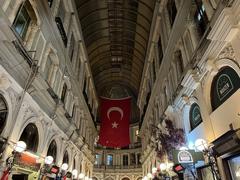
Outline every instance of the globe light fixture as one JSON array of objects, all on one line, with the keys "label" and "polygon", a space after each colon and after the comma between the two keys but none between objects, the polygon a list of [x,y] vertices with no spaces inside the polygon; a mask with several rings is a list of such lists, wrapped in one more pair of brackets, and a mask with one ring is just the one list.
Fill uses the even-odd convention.
[{"label": "globe light fixture", "polygon": [[167,167],[166,163],[161,163],[160,166],[160,170],[162,171],[166,171]]},{"label": "globe light fixture", "polygon": [[44,161],[46,165],[48,165],[52,164],[54,159],[53,158],[52,156],[46,156]]},{"label": "globe light fixture", "polygon": [[75,170],[72,170],[72,174],[74,179],[76,179],[78,177],[78,173],[77,169],[73,169]]},{"label": "globe light fixture", "polygon": [[61,167],[62,170],[66,171],[68,168],[68,164],[67,163],[63,163]]},{"label": "globe light fixture", "polygon": [[87,177],[86,175],[85,180],[89,180],[88,175]]},{"label": "globe light fixture", "polygon": [[207,140],[201,139],[197,139],[195,142],[195,148],[200,151],[204,151],[204,150],[208,149],[208,145],[206,141]]},{"label": "globe light fixture", "polygon": [[153,175],[150,173],[148,173],[147,176],[147,178],[153,178]]},{"label": "globe light fixture", "polygon": [[171,163],[167,163],[167,169],[171,169],[174,165],[174,163],[170,162]]},{"label": "globe light fixture", "polygon": [[144,176],[142,180],[148,180],[147,176]]},{"label": "globe light fixture", "polygon": [[82,173],[80,173],[78,177],[79,179],[83,179],[85,175]]},{"label": "globe light fixture", "polygon": [[155,174],[157,172],[157,168],[155,167],[152,168],[152,173]]},{"label": "globe light fixture", "polygon": [[26,150],[27,145],[26,144],[24,141],[18,141],[14,147],[14,150],[17,152],[21,153]]}]

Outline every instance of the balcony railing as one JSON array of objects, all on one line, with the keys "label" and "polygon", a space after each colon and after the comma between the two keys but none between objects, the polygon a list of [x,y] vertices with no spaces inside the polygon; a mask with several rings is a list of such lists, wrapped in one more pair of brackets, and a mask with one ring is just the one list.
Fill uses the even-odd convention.
[{"label": "balcony railing", "polygon": [[47,91],[55,102],[56,103],[58,103],[59,100],[57,95],[51,87],[49,85],[49,89],[48,87]]},{"label": "balcony railing", "polygon": [[29,65],[30,67],[33,63],[33,60],[29,54],[28,52],[23,45],[22,40],[18,34],[15,30],[14,27],[10,27],[10,28],[15,36],[16,38],[16,40],[12,41],[13,44],[17,50],[21,55],[27,62]]},{"label": "balcony railing", "polygon": [[137,164],[135,165],[126,165],[128,166],[120,165],[94,165],[94,168],[99,169],[131,169],[142,168],[142,165],[141,164]]},{"label": "balcony railing", "polygon": [[[142,146],[141,142],[137,142],[133,143],[125,147],[121,148],[122,150],[131,149],[135,149],[143,147]],[[95,147],[96,149],[100,149],[104,148],[105,149],[114,150],[114,148],[110,148],[101,146],[102,145],[97,144]]]},{"label": "balcony railing", "polygon": [[67,46],[68,39],[63,25],[62,21],[60,17],[55,17],[55,21],[57,25],[59,31],[62,39],[65,46],[66,48]]}]

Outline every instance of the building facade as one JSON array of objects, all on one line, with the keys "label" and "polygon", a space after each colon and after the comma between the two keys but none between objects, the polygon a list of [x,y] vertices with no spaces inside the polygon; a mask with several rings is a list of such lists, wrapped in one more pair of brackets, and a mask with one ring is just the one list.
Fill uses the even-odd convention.
[{"label": "building facade", "polygon": [[[24,141],[27,145],[27,151],[31,156],[36,158],[38,162],[43,164],[44,158],[48,155],[53,156],[55,164],[60,167],[64,163],[68,163],[68,171],[76,170],[85,174],[86,176],[91,177],[93,172],[94,156],[94,147],[92,143],[97,135],[95,120],[97,111],[98,104],[85,49],[79,21],[77,17],[74,13],[76,8],[74,3],[70,1],[64,1],[58,0],[54,1],[10,0],[2,0],[0,3],[0,17],[1,21],[0,34],[1,83],[0,87],[1,105],[1,136],[6,145],[4,150],[1,155],[1,172],[6,169],[6,159],[11,156],[15,143],[20,140]],[[13,179],[19,178],[38,179],[39,172],[30,167],[20,166],[14,165],[10,175]]]},{"label": "building facade", "polygon": [[[162,144],[157,144],[157,138],[153,127],[157,127],[160,132],[168,131],[166,124],[167,120],[171,120],[175,128],[184,130],[185,135],[185,143],[176,144],[174,148],[179,149],[182,145],[186,146],[190,149],[197,149],[194,145],[195,141],[200,138],[205,139],[208,143],[213,145],[213,149],[217,152],[217,163],[220,175],[222,179],[236,179],[239,175],[237,162],[239,151],[237,142],[226,146],[226,142],[233,138],[238,139],[239,117],[237,100],[239,91],[239,59],[238,55],[239,39],[238,19],[239,1],[172,1],[158,1],[158,12],[153,20],[151,41],[148,46],[147,62],[145,63],[138,103],[141,113],[141,127],[140,131],[141,137],[149,137],[142,139],[143,154],[142,157],[143,177],[152,172],[152,167],[158,167],[160,163],[169,163],[170,159],[160,155]],[[203,175],[205,170],[203,164],[196,164],[196,170],[201,179],[212,179],[211,170],[206,178]],[[194,179],[191,174],[188,178],[186,173],[185,178]],[[207,159],[204,165],[208,164]],[[173,172],[169,170],[170,175]]]},{"label": "building facade", "polygon": [[[14,149],[17,141],[24,141],[27,146],[26,154],[36,160],[36,165],[30,166],[14,163],[9,178],[37,179],[45,157],[50,155],[54,158],[54,162],[59,168],[64,163],[68,164],[67,171],[71,172],[75,169],[86,177],[98,180],[139,180],[145,178],[152,179],[153,168],[164,169],[165,176],[178,176],[172,171],[173,161],[171,154],[172,150],[178,150],[183,146],[196,151],[195,141],[200,138],[207,141],[206,150],[212,149],[217,162],[217,168],[222,179],[236,179],[240,177],[239,119],[240,55],[239,21],[240,1],[234,0],[164,0],[148,1],[140,0],[140,5],[117,0],[115,4],[110,0],[105,4],[97,3],[101,8],[92,7],[92,3],[62,0],[0,0],[0,143],[1,157],[0,170],[2,174],[11,163],[8,159],[15,153]],[[117,98],[132,95],[135,103],[130,129],[131,143],[128,147],[119,149],[109,149],[96,144],[99,128],[98,114],[99,104],[98,95],[111,96]],[[211,171],[208,171],[209,160],[206,155],[204,161],[198,162],[193,169],[193,174],[186,172],[185,179],[194,179],[194,175],[204,179],[212,179]],[[104,25],[95,20],[91,15],[106,7],[110,9],[107,15],[103,13],[103,21],[109,22],[109,27],[99,28],[105,32],[99,36],[96,26]],[[115,34],[128,23],[130,24],[128,44],[120,47],[122,34]],[[123,8],[118,12],[117,7],[126,7],[129,17],[125,23],[117,21],[123,17]],[[135,48],[131,47],[132,33],[137,33]],[[108,49],[97,49],[109,44],[105,39],[110,39],[112,46]],[[83,12],[85,7],[95,9],[90,14]],[[136,31],[131,29],[133,18],[136,22]],[[94,28],[87,22],[88,18],[93,21]],[[109,62],[111,66],[110,70],[104,71]],[[130,55],[132,62],[125,62]],[[125,55],[120,58],[119,52]],[[108,30],[109,37],[104,34]],[[98,34],[100,39],[94,39]],[[140,51],[146,49],[146,54]],[[129,52],[125,52],[126,46]]]},{"label": "building facade", "polygon": [[93,175],[93,179],[98,180],[105,180],[103,179],[112,180],[141,180],[142,178],[142,168],[140,160],[142,151],[140,138],[138,132],[138,124],[132,124],[130,128],[130,137],[131,143],[128,147],[121,149],[108,149],[98,146],[95,147],[95,161]]}]

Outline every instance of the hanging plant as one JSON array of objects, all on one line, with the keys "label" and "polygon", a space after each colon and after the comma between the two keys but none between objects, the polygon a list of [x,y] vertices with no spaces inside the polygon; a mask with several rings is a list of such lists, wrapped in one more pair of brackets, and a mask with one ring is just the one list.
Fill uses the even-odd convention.
[{"label": "hanging plant", "polygon": [[173,149],[177,149],[184,145],[185,143],[185,138],[183,129],[177,128],[175,128],[171,120],[167,119],[166,119],[162,121],[162,123],[157,126],[152,125],[152,138],[151,138],[153,146],[156,148],[157,155],[160,159],[160,160],[164,161],[168,159],[168,160],[172,160],[172,153]]}]

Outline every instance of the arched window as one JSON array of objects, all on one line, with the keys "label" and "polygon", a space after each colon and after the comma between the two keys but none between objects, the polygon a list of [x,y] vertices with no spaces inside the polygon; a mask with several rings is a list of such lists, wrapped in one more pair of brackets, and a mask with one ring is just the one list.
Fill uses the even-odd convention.
[{"label": "arched window", "polygon": [[55,140],[53,140],[50,144],[47,152],[47,156],[52,156],[54,160],[54,163],[56,161],[57,153],[57,145]]},{"label": "arched window", "polygon": [[222,104],[239,89],[240,85],[240,79],[238,75],[235,71],[235,70],[230,67],[222,67],[224,68],[220,69],[216,76],[214,77],[211,88],[211,100],[212,110],[214,110],[216,109]]},{"label": "arched window", "polygon": [[0,135],[5,127],[8,113],[8,108],[6,104],[6,102],[3,96],[1,94],[0,97]]},{"label": "arched window", "polygon": [[74,104],[72,109],[72,113],[71,117],[74,117],[76,112],[76,105]]},{"label": "arched window", "polygon": [[75,155],[73,162],[73,169],[76,169],[76,157]]},{"label": "arched window", "polygon": [[197,103],[193,103],[191,107],[189,112],[189,116],[190,122],[191,130],[195,129],[202,121],[201,113],[200,112],[200,108],[198,104]]},{"label": "arched window", "polygon": [[53,2],[53,0],[48,0],[48,4],[51,9]]},{"label": "arched window", "polygon": [[[20,6],[13,22],[12,26],[15,31],[19,36],[22,40],[31,42],[30,44],[32,43],[32,39],[36,33],[36,30],[32,30],[35,28],[33,27],[37,27],[37,17],[33,8],[29,1],[30,0],[25,0]],[[29,38],[30,36],[31,38]]]},{"label": "arched window", "polygon": [[65,101],[67,89],[67,86],[65,82],[62,89],[61,100],[64,104]]},{"label": "arched window", "polygon": [[58,63],[59,65],[58,59],[56,55],[53,51],[54,50],[50,49],[48,54],[47,57],[46,62],[44,68],[43,74],[43,78],[47,81],[49,85],[53,88],[54,83],[56,78],[56,76],[58,69]]},{"label": "arched window", "polygon": [[75,46],[75,42],[76,44],[73,32],[70,39],[69,52],[69,56],[71,63],[73,61]]},{"label": "arched window", "polygon": [[32,152],[37,152],[38,145],[39,141],[39,137],[37,127],[36,128],[35,124],[31,123],[27,125],[23,131],[21,136],[19,140],[25,142],[27,146],[27,150],[34,151]]},{"label": "arched window", "polygon": [[69,159],[68,152],[66,150],[63,157],[63,163],[67,163],[68,164],[69,163]]},{"label": "arched window", "polygon": [[201,38],[204,33],[206,29],[209,22],[206,12],[204,5],[202,1],[203,0],[195,0],[196,8],[196,10],[194,16],[194,20],[196,24],[198,33]]},{"label": "arched window", "polygon": [[174,55],[175,55],[176,64],[178,76],[178,78],[181,78],[181,76],[184,70],[184,66],[183,61],[181,50],[177,50]]},{"label": "arched window", "polygon": [[172,27],[173,24],[177,13],[176,3],[175,5],[175,0],[168,0],[167,4],[167,8],[169,16],[169,20]]}]

